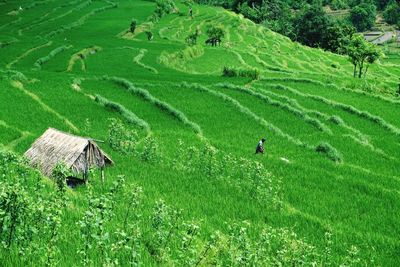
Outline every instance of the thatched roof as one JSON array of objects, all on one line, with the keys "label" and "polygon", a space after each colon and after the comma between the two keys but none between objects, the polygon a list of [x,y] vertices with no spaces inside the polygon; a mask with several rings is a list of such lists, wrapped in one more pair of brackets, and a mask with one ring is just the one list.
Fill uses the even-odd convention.
[{"label": "thatched roof", "polygon": [[38,167],[44,175],[50,176],[54,168],[59,161],[76,173],[86,173],[90,167],[96,166],[101,168],[107,165],[111,165],[114,163],[109,156],[101,150],[93,140],[86,138],[76,136],[56,130],[52,128],[48,128],[45,133],[34,142],[29,150],[25,152],[25,156],[29,159],[31,164]]}]

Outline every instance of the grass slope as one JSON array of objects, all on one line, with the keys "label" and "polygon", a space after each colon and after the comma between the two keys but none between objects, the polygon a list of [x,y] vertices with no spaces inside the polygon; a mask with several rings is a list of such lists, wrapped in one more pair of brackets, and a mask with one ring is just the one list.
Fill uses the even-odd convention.
[{"label": "grass slope", "polygon": [[[266,223],[274,228],[289,227],[302,238],[319,247],[325,245],[325,232],[330,231],[336,240],[331,254],[338,260],[346,255],[351,244],[360,248],[360,257],[383,266],[399,265],[400,229],[400,161],[400,102],[395,97],[400,66],[393,60],[372,65],[366,79],[352,79],[352,67],[345,57],[302,46],[228,11],[218,8],[194,5],[194,19],[187,17],[188,6],[176,1],[181,14],[166,15],[154,24],[147,20],[156,7],[153,1],[92,1],[74,0],[63,3],[56,1],[25,1],[19,11],[20,2],[8,1],[1,5],[0,28],[0,144],[22,154],[48,126],[105,141],[108,137],[109,118],[118,118],[130,129],[145,130],[148,138],[155,138],[165,162],[145,163],[139,157],[124,155],[112,150],[107,143],[100,144],[116,162],[115,167],[107,169],[106,189],[122,173],[128,184],[140,184],[146,195],[145,216],[149,216],[156,200],[162,199],[168,204],[184,210],[184,218],[201,221],[202,229],[201,236],[205,239],[215,230],[227,231],[226,221],[249,221],[257,229]],[[168,163],[179,155],[179,140],[185,143],[185,147],[211,145],[226,155],[262,163],[269,172],[282,180],[282,209],[267,210],[238,188],[236,182],[208,178],[199,173],[176,172]],[[75,250],[80,244],[75,222],[83,216],[87,192],[85,188],[68,192],[72,202],[65,210],[59,243],[61,253],[57,254],[60,266],[80,265]],[[258,80],[221,77],[224,66],[258,70],[262,77]],[[225,28],[226,35],[220,47],[205,46],[207,26],[217,24]],[[256,142],[265,135],[267,139],[265,156],[253,155]],[[23,264],[1,248],[0,258],[5,266]],[[186,47],[185,37],[197,29],[202,33],[196,46]],[[126,32],[133,17],[138,21],[138,32],[133,35]],[[144,261],[149,265],[159,264],[147,253]],[[152,42],[147,40],[145,29],[154,34]]]}]

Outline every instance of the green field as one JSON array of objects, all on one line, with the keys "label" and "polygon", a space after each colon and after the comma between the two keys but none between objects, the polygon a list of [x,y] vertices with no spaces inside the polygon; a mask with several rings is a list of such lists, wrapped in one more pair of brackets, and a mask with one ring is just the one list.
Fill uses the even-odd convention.
[{"label": "green field", "polygon": [[[312,265],[312,259],[293,262],[313,249],[302,250],[301,241],[314,246],[319,254],[317,264],[322,266],[346,264],[357,266],[398,266],[400,262],[400,99],[396,97],[400,74],[400,64],[395,58],[372,65],[364,79],[352,78],[353,67],[346,57],[303,46],[224,9],[193,5],[194,19],[188,17],[188,6],[175,0],[180,12],[164,16],[156,23],[149,23],[148,19],[155,9],[155,2],[143,0],[97,1],[74,0],[70,1],[22,1],[8,0],[0,3],[0,146],[22,155],[48,127],[107,141],[111,117],[120,120],[127,129],[136,129],[140,138],[137,150],[142,151],[150,140],[155,140],[159,149],[156,162],[144,162],[138,154],[126,155],[112,149],[107,142],[98,144],[114,159],[115,166],[107,169],[105,185],[93,178],[93,193],[86,187],[67,191],[68,201],[61,215],[52,266],[81,266],[83,256],[77,252],[85,242],[77,222],[84,217],[90,194],[100,195],[108,191],[119,175],[124,175],[126,186],[137,185],[144,189],[139,218],[131,217],[139,222],[142,235],[137,250],[144,266],[195,266],[222,265],[242,266],[245,253],[238,240],[231,252],[229,244],[222,245],[231,261],[204,259],[200,256],[219,259],[218,245],[214,246],[215,253],[205,253],[211,235],[217,231],[228,240],[234,223],[248,225],[248,239],[254,240],[263,228],[292,231],[296,236],[287,237],[286,252],[281,261],[286,266]],[[171,230],[165,235],[173,241],[161,243],[162,252],[152,252],[147,243],[156,240],[151,220],[156,203],[161,199],[169,206],[182,211],[182,221],[193,221],[201,227],[193,245],[184,255],[193,254],[194,262],[189,263],[180,256],[182,237]],[[130,198],[120,194],[104,229],[111,237],[92,242],[96,245],[89,254],[93,266],[112,265],[100,251],[109,249],[108,257],[127,267],[129,258],[111,249],[111,243],[118,240],[116,232],[123,224],[125,211],[131,207]],[[2,266],[41,266],[48,262],[48,236],[34,233],[31,254],[20,255],[18,241],[9,247],[2,241],[0,260]],[[52,197],[52,183],[46,177],[35,184],[29,183],[22,185],[32,198]],[[205,46],[207,27],[211,24],[222,25],[227,32],[220,47]],[[259,70],[260,79],[222,77],[222,70],[225,66]],[[1,160],[0,193],[4,192],[9,178],[20,174]],[[139,118],[148,128],[140,129],[125,113],[106,106],[104,101],[113,103]],[[202,32],[197,45],[188,48],[184,39],[197,28]],[[256,143],[266,136],[266,154],[254,155]],[[268,179],[258,186],[257,162],[261,163]],[[126,33],[133,17],[139,22],[136,34]],[[333,235],[329,254],[324,254],[327,232]],[[355,246],[359,252],[356,256],[360,261],[350,259]],[[317,152],[317,148],[327,143],[329,151]],[[155,38],[149,42],[145,33],[149,29]],[[285,253],[276,250],[265,254]],[[0,234],[4,239],[5,227]]]}]

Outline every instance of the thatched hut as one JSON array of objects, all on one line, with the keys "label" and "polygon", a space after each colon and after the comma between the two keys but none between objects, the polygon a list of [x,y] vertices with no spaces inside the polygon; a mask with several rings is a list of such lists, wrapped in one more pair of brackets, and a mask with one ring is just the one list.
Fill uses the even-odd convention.
[{"label": "thatched hut", "polygon": [[101,150],[98,146],[92,139],[75,136],[52,128],[48,128],[45,133],[34,142],[29,150],[25,152],[25,156],[29,159],[31,165],[38,167],[45,176],[50,176],[57,163],[62,163],[73,172],[77,174],[83,174],[83,179],[87,179],[88,170],[93,167],[97,167],[101,169],[102,179],[104,179],[103,167],[114,164],[109,156]]}]

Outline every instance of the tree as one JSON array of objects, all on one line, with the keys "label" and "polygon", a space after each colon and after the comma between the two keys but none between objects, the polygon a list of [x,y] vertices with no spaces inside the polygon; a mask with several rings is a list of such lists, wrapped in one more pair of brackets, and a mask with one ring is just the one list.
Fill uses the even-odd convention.
[{"label": "tree", "polygon": [[323,48],[332,52],[341,54],[342,52],[342,48],[347,46],[349,43],[352,36],[356,33],[356,29],[353,26],[341,21],[337,21],[333,23],[332,24],[332,25],[328,27],[323,38],[322,48]]},{"label": "tree", "polygon": [[400,23],[400,3],[392,2],[391,2],[384,11],[383,16],[387,23],[392,24],[396,24]]},{"label": "tree", "polygon": [[295,37],[294,39],[306,45],[313,47],[320,47],[322,43],[323,38],[330,24],[329,18],[327,16],[321,5],[313,5],[309,8],[306,8],[296,16],[294,23],[295,27]]},{"label": "tree", "polygon": [[197,30],[193,33],[188,35],[185,40],[186,40],[187,44],[190,46],[195,45],[197,44],[197,40],[200,35],[200,31],[199,29],[195,29]]},{"label": "tree", "polygon": [[362,3],[352,8],[350,14],[350,19],[352,23],[356,28],[359,31],[364,31],[369,29],[373,26],[374,26],[376,18],[376,6],[372,4],[366,3]]},{"label": "tree", "polygon": [[212,46],[216,46],[216,45],[221,43],[221,41],[225,34],[225,32],[223,28],[218,26],[210,26],[207,30],[208,39],[206,42],[207,44],[211,44]]},{"label": "tree", "polygon": [[131,24],[130,25],[130,32],[133,33],[134,33],[136,28],[137,24],[136,20],[132,20]]},{"label": "tree", "polygon": [[280,33],[287,36],[291,35],[293,31],[293,16],[289,6],[285,1],[277,0],[265,0],[261,10],[266,15],[262,23],[265,26],[273,31]]},{"label": "tree", "polygon": [[365,76],[368,70],[369,65],[377,61],[383,55],[381,51],[378,47],[371,43],[367,42],[361,34],[355,34],[351,39],[349,45],[344,49],[354,67],[354,72],[353,76],[360,78],[364,75]]}]

